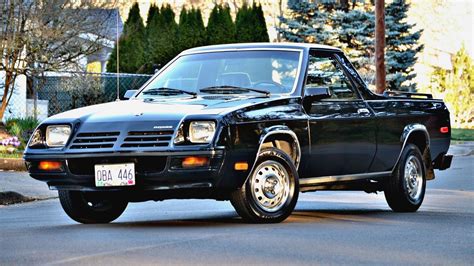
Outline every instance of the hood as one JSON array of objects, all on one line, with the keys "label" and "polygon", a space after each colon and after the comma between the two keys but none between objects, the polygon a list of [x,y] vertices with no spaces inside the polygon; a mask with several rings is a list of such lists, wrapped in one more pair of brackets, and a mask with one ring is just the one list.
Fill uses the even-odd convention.
[{"label": "hood", "polygon": [[164,126],[174,126],[185,117],[188,115],[207,115],[211,116],[224,115],[231,112],[248,106],[270,101],[283,98],[277,95],[269,97],[244,96],[206,95],[207,96],[189,97],[175,97],[157,98],[153,100],[136,99],[102,104],[76,109],[52,116],[45,121],[47,123],[70,123],[75,121],[84,124],[116,124],[125,122],[129,123],[138,122],[142,123],[147,121],[156,123],[159,122]]}]

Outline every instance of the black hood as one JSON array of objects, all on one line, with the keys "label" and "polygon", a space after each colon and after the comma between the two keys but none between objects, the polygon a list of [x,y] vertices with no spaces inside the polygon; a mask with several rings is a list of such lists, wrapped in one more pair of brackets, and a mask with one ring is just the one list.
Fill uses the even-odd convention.
[{"label": "black hood", "polygon": [[157,98],[153,100],[137,99],[102,104],[81,108],[58,114],[47,119],[44,123],[66,123],[79,122],[84,125],[91,124],[103,123],[116,125],[117,123],[150,122],[162,124],[173,127],[188,115],[211,116],[222,116],[234,111],[250,106],[255,106],[259,104],[284,98],[287,97],[279,96],[263,97],[254,95],[248,96],[243,95],[239,96],[212,95],[201,97],[169,97]]}]

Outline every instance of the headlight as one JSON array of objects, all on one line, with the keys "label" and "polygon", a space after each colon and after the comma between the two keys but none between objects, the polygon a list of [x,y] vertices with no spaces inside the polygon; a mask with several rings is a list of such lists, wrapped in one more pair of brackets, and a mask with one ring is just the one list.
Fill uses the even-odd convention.
[{"label": "headlight", "polygon": [[215,131],[216,125],[215,127],[215,122],[211,121],[194,121],[190,123],[189,128],[189,141],[193,143],[210,143],[214,137]]},{"label": "headlight", "polygon": [[66,125],[54,125],[52,126],[48,126],[46,129],[46,143],[48,147],[63,147],[66,143],[71,133],[71,129],[70,126]]}]

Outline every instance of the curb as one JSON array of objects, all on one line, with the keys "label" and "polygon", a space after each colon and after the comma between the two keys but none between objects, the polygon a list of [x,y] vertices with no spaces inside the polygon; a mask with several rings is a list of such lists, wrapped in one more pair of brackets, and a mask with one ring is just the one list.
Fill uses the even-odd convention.
[{"label": "curb", "polygon": [[29,197],[27,197],[19,193],[12,191],[7,191],[5,192],[0,192],[0,205],[10,205],[19,203],[23,203],[33,201],[36,199]]},{"label": "curb", "polygon": [[23,159],[19,158],[0,158],[0,169],[4,170],[5,171],[25,171],[27,170]]}]

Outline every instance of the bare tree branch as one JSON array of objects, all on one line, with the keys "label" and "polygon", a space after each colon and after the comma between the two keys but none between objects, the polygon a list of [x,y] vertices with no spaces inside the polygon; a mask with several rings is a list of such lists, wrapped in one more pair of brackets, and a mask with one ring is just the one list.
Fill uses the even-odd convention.
[{"label": "bare tree branch", "polygon": [[96,52],[103,48],[109,34],[106,22],[112,14],[106,9],[115,7],[115,2],[94,0],[0,0],[0,71],[6,72],[3,84],[0,111],[0,122],[3,116],[14,89],[15,80],[18,75],[40,75],[47,71],[54,71],[68,69],[78,69],[79,59]]}]

